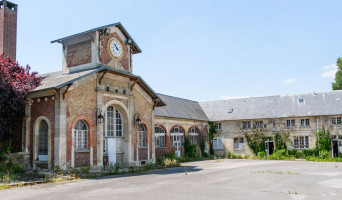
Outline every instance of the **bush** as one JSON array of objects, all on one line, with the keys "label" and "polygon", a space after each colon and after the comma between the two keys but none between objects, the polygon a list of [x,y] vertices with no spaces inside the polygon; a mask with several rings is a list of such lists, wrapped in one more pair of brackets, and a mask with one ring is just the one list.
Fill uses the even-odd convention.
[{"label": "bush", "polygon": [[305,149],[302,151],[302,155],[304,158],[308,157],[312,157],[319,156],[319,154],[317,150],[318,149]]},{"label": "bush", "polygon": [[266,153],[264,152],[258,152],[257,154],[257,158],[262,159],[264,159],[266,157]]},{"label": "bush", "polygon": [[186,137],[183,145],[184,147],[184,152],[185,156],[190,157],[195,157],[196,155],[196,146],[190,143],[189,139],[187,138]]},{"label": "bush", "polygon": [[301,151],[294,149],[289,149],[288,151],[288,155],[292,157],[298,158],[302,158],[302,156],[303,156]]},{"label": "bush", "polygon": [[283,149],[275,151],[272,155],[269,156],[270,159],[275,160],[283,160],[287,158],[286,153],[286,149]]},{"label": "bush", "polygon": [[207,152],[203,151],[202,150],[202,155],[204,158],[208,158],[209,156],[209,154]]},{"label": "bush", "polygon": [[324,159],[332,157],[331,156],[331,155],[329,151],[323,150],[321,151],[320,152],[320,158]]},{"label": "bush", "polygon": [[232,153],[229,151],[227,151],[226,154],[226,158],[229,159],[232,157]]}]

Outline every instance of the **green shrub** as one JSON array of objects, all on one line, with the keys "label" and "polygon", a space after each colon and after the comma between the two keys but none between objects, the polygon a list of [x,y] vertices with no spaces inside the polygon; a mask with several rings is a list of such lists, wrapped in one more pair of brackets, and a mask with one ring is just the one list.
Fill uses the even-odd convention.
[{"label": "green shrub", "polygon": [[120,168],[120,164],[116,162],[114,165],[114,173],[117,174]]},{"label": "green shrub", "polygon": [[207,152],[203,151],[202,150],[202,155],[204,158],[208,158],[209,156],[209,154]]},{"label": "green shrub", "polygon": [[80,169],[82,173],[89,173],[91,169],[90,165],[88,164],[89,165],[84,165],[84,166],[80,168],[82,169]]},{"label": "green shrub", "polygon": [[331,157],[330,151],[329,151],[324,150],[320,151],[320,158],[325,159]]},{"label": "green shrub", "polygon": [[306,158],[307,157],[312,157],[319,156],[319,154],[316,148],[314,149],[304,149],[302,152],[302,157]]},{"label": "green shrub", "polygon": [[185,156],[190,157],[195,157],[196,155],[196,146],[190,143],[189,139],[187,138],[185,138],[185,140],[183,144],[184,148],[184,152]]},{"label": "green shrub", "polygon": [[289,149],[288,151],[288,155],[291,157],[300,158],[304,157],[303,156],[302,152],[296,149]]},{"label": "green shrub", "polygon": [[226,158],[229,159],[232,157],[232,153],[229,151],[227,151],[226,154]]},{"label": "green shrub", "polygon": [[257,158],[262,159],[266,158],[266,153],[264,152],[258,152],[257,154]]}]

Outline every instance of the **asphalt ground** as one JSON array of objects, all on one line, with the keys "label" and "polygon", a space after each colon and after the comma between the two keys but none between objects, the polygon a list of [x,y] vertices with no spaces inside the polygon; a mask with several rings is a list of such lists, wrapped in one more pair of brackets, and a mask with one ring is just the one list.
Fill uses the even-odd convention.
[{"label": "asphalt ground", "polygon": [[310,200],[315,199],[342,199],[342,163],[313,162],[303,161],[282,161],[248,160],[213,160],[209,161],[205,161],[186,163],[181,167],[158,170],[142,174],[130,174],[110,176],[94,179],[84,179],[71,182],[46,184],[8,189],[0,191],[0,200],[23,199],[54,199],[58,200],[79,199],[98,199],[102,200],[109,199],[156,199],[160,200],[169,199],[192,199],[196,200],[227,199],[232,200],[249,199],[270,199],[274,200],[291,199],[301,200],[306,199]]}]

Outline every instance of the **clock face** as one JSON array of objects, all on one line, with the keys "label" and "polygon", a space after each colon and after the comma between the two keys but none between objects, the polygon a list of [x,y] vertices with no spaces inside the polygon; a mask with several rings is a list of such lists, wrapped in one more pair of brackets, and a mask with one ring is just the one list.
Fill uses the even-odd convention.
[{"label": "clock face", "polygon": [[116,39],[114,38],[110,40],[109,43],[109,51],[114,58],[120,58],[122,55],[122,48],[121,43]]}]

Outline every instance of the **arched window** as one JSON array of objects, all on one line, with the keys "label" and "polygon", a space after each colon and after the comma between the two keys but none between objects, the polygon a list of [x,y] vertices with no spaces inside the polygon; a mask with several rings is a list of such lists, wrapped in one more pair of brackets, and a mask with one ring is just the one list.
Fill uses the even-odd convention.
[{"label": "arched window", "polygon": [[74,130],[74,142],[75,150],[79,150],[88,149],[88,128],[86,124],[83,120],[79,120],[78,122],[77,120]]},{"label": "arched window", "polygon": [[38,160],[43,161],[47,161],[48,159],[48,125],[46,121],[44,120],[42,120],[39,125],[38,140]]},{"label": "arched window", "polygon": [[189,139],[191,143],[192,144],[197,145],[198,143],[198,135],[199,133],[197,128],[193,127],[189,129]]},{"label": "arched window", "polygon": [[123,135],[123,127],[122,116],[118,109],[112,106],[109,106],[107,109],[105,116],[104,131],[104,136],[107,137],[122,137]]},{"label": "arched window", "polygon": [[181,147],[183,145],[184,139],[184,130],[182,128],[178,127],[175,127],[170,131],[171,135],[171,146],[176,147]]},{"label": "arched window", "polygon": [[139,139],[139,147],[147,147],[147,138],[146,129],[145,125],[141,124],[140,124],[138,129]]},{"label": "arched window", "polygon": [[165,147],[165,132],[164,128],[157,126],[155,128],[155,147]]}]

